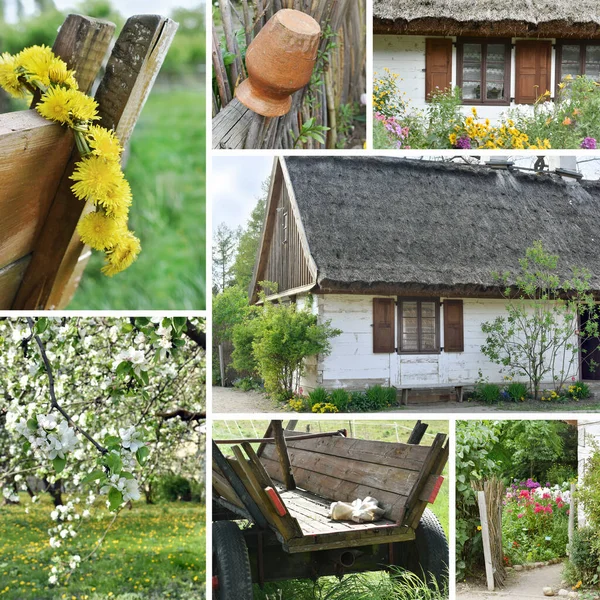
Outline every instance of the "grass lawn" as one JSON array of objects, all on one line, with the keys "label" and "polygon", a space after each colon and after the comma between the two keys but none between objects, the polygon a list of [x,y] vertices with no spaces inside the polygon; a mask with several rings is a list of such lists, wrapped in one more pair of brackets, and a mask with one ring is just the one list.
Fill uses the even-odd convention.
[{"label": "grass lawn", "polygon": [[201,310],[206,308],[206,276],[205,128],[205,93],[203,89],[167,88],[157,85],[151,94],[136,126],[130,148],[130,154],[125,173],[132,188],[134,199],[130,217],[130,227],[141,239],[142,251],[136,263],[126,271],[109,279],[100,273],[104,255],[95,252],[86,270],[80,286],[69,309],[156,309]]},{"label": "grass lawn", "polygon": [[[133,509],[123,511],[94,558],[82,564],[72,577],[67,587],[62,586],[49,588],[47,584],[51,565],[49,560],[54,551],[50,548],[46,531],[52,522],[49,515],[53,507],[48,496],[43,496],[40,504],[32,504],[24,493],[20,505],[0,506],[0,600],[156,600],[165,598],[193,600],[205,597],[205,509],[199,504],[175,503],[146,505],[142,502],[135,503]],[[69,548],[71,553],[88,554],[112,518],[107,511],[97,509],[91,514],[99,516],[98,520],[93,518],[85,524],[76,540],[77,547]]]}]

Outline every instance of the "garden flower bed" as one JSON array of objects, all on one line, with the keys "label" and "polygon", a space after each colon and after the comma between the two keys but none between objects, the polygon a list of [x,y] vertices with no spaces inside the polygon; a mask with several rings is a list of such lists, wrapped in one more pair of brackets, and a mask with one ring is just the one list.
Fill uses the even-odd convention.
[{"label": "garden flower bed", "polygon": [[552,485],[548,483],[544,486],[531,479],[519,482],[515,481],[507,490],[504,503],[502,523],[504,560],[508,566],[550,560],[565,556],[568,540],[568,527],[570,492],[566,489],[567,485]]},{"label": "garden flower bed", "polygon": [[464,115],[460,88],[433,93],[425,110],[416,110],[398,87],[398,76],[387,69],[383,75],[374,80],[374,147],[384,149],[496,149],[541,150],[553,148],[568,149],[596,149],[600,130],[600,84],[586,76],[568,76],[560,83],[556,101],[549,101],[550,92],[546,91],[539,97],[533,107],[523,106],[507,109],[495,123],[479,118],[476,107],[471,108],[471,114]]}]

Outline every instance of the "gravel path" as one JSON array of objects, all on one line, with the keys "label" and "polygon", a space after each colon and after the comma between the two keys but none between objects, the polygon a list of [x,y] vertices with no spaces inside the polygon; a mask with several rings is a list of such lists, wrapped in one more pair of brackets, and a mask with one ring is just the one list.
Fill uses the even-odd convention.
[{"label": "gravel path", "polygon": [[252,391],[245,392],[236,388],[212,387],[212,413],[265,413],[282,412],[281,407],[260,392]]},{"label": "gravel path", "polygon": [[[508,584],[500,590],[489,593],[484,585],[469,583],[457,583],[456,600],[490,600],[498,598],[510,598],[518,600],[547,598],[543,593],[542,589],[548,586],[553,588],[556,594],[561,587],[563,564],[557,564],[526,571],[509,573]],[[568,586],[563,587],[570,590]]]}]

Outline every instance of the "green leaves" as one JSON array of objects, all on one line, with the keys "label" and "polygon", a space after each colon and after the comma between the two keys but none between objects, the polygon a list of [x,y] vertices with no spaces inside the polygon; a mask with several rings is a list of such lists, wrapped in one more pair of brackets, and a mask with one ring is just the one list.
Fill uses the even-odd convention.
[{"label": "green leaves", "polygon": [[104,471],[99,470],[95,470],[87,475],[87,476],[83,478],[82,483],[85,484],[90,483],[93,481],[100,480],[106,477],[106,475]]},{"label": "green leaves", "polygon": [[[303,123],[297,138],[294,141],[294,147],[298,147],[299,141],[303,144],[307,143],[309,138],[316,140],[321,144],[326,143],[323,134],[331,129],[329,127],[321,126],[315,124],[315,118],[313,117]],[[294,134],[293,130],[289,130],[293,139],[294,138]]]},{"label": "green leaves", "polygon": [[47,330],[49,322],[48,323],[48,318],[44,317],[40,317],[36,322],[34,326],[34,333],[37,334],[41,334],[45,332]]},{"label": "green leaves", "polygon": [[119,474],[122,469],[122,461],[120,455],[115,451],[111,451],[106,457],[106,465],[110,470],[112,474]]},{"label": "green leaves", "polygon": [[66,465],[66,458],[63,458],[57,457],[52,460],[53,466],[57,474],[62,472],[64,469]]},{"label": "green leaves", "polygon": [[124,376],[122,375],[129,374],[132,370],[132,366],[130,362],[128,361],[123,361],[117,366],[116,373],[117,377]]},{"label": "green leaves", "polygon": [[27,427],[30,431],[35,432],[37,431],[38,427],[37,417],[36,417],[29,419],[27,422]]},{"label": "green leaves", "polygon": [[149,455],[149,450],[146,446],[142,446],[137,450],[136,455],[138,462],[143,467]]},{"label": "green leaves", "polygon": [[118,509],[123,502],[123,497],[122,492],[113,487],[111,487],[108,493],[108,499],[111,511]]}]

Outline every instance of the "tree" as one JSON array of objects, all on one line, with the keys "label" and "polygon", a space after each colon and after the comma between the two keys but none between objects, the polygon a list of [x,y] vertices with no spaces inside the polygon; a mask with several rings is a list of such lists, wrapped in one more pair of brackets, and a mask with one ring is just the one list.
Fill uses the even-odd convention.
[{"label": "tree", "polygon": [[[33,477],[54,498],[56,508],[49,517],[49,544],[56,552],[50,584],[54,584],[77,568],[75,556],[92,557],[100,545],[84,552],[77,542],[78,531],[99,507],[94,505],[96,497],[105,496],[115,520],[127,502],[138,500],[143,492],[151,500],[152,484],[165,475],[176,473],[201,482],[204,468],[204,440],[205,338],[203,320],[180,317],[151,319],[138,316],[132,319],[97,317],[93,318],[20,318],[0,320],[0,482],[3,497],[17,502],[19,491],[33,492],[27,479]],[[63,493],[88,498],[80,504],[75,500],[63,501]]]},{"label": "tree", "polygon": [[266,203],[270,186],[270,177],[262,183],[262,195],[257,199],[257,203],[252,212],[246,227],[241,234],[233,267],[233,273],[235,278],[236,284],[247,291],[252,279],[262,232],[265,215]]},{"label": "tree", "polygon": [[[580,341],[598,338],[598,315],[593,297],[590,291],[590,274],[582,269],[572,268],[572,278],[563,281],[558,274],[558,256],[549,254],[539,240],[526,251],[526,256],[519,261],[520,269],[517,274],[495,275],[499,282],[506,286],[503,294],[507,301],[506,315],[482,324],[482,330],[487,336],[481,352],[493,362],[502,365],[510,375],[526,376],[535,399],[539,396],[540,386],[545,377],[551,377],[556,391],[560,392],[569,378],[577,372]],[[590,315],[581,328],[579,319],[585,315]]]},{"label": "tree", "polygon": [[[327,355],[331,349],[330,339],[341,334],[340,330],[332,328],[330,321],[319,323],[316,315],[312,314],[308,308],[299,310],[294,303],[276,304],[267,301],[262,293],[263,306],[253,309],[244,321],[234,327],[233,336],[234,343],[233,362],[235,368],[242,371],[253,371],[264,380],[266,390],[277,400],[288,400],[297,388],[299,379],[303,373],[305,359],[318,354]],[[261,286],[272,287],[263,282]]]},{"label": "tree", "polygon": [[233,278],[232,269],[240,233],[239,229],[235,230],[230,229],[224,222],[218,225],[213,241],[213,285],[215,293],[221,292],[233,283]]}]

